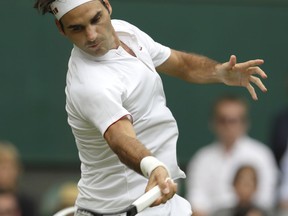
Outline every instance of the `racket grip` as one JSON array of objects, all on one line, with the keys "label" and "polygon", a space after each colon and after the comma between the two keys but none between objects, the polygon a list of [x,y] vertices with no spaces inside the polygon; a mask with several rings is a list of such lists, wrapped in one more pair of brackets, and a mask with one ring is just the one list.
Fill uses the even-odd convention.
[{"label": "racket grip", "polygon": [[148,207],[161,196],[161,191],[159,187],[160,186],[156,186],[144,194],[132,203],[137,209],[138,213],[139,212],[143,210]]}]

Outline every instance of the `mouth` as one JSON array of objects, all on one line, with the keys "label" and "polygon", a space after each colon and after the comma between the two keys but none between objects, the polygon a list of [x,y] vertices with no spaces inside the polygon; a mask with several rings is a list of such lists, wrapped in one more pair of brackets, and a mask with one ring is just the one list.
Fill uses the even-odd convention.
[{"label": "mouth", "polygon": [[96,42],[88,44],[87,43],[87,48],[90,49],[95,49],[99,47],[101,43],[102,42]]},{"label": "mouth", "polygon": [[99,42],[98,45],[96,42],[95,44],[91,44],[87,46],[89,49],[94,49],[98,47],[99,46]]}]

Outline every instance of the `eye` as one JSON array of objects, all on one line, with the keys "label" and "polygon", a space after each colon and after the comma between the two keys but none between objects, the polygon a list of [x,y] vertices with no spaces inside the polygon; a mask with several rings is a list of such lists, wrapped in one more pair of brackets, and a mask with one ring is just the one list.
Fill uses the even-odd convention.
[{"label": "eye", "polygon": [[99,21],[102,15],[103,14],[99,13],[98,14],[97,13],[95,17],[93,17],[93,19],[91,20],[91,24],[97,24]]},{"label": "eye", "polygon": [[69,31],[77,33],[78,32],[80,32],[85,28],[81,25],[72,25],[68,26]]},{"label": "eye", "polygon": [[78,25],[80,26],[76,25],[78,26],[74,26],[70,29],[74,32],[78,32],[82,30],[83,30],[83,26]]}]

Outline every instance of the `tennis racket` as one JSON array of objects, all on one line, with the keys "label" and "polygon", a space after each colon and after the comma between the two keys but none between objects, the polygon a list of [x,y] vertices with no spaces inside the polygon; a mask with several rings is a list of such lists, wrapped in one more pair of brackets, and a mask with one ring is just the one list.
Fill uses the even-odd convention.
[{"label": "tennis racket", "polygon": [[[134,216],[148,207],[161,196],[161,192],[159,186],[156,186],[144,194],[134,201],[131,205],[126,208],[122,210],[117,212],[105,213],[100,213],[103,215],[115,215],[120,214],[127,213],[126,216]],[[52,216],[65,216],[75,212],[78,209],[75,207],[69,207],[64,209],[63,209],[58,212]]]}]

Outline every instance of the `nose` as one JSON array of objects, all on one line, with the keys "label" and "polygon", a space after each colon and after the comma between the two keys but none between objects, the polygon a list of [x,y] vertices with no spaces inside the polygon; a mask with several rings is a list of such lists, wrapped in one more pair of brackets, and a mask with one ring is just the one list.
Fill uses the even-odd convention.
[{"label": "nose", "polygon": [[86,37],[88,41],[95,41],[96,37],[97,37],[96,28],[95,26],[91,25],[89,25],[86,29]]}]

